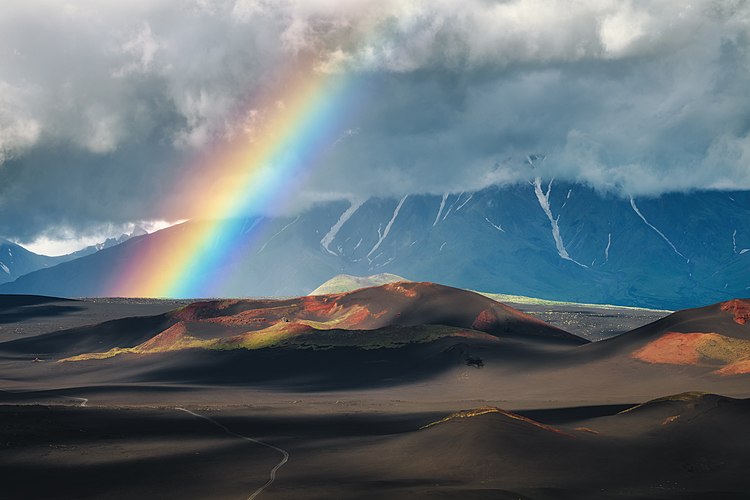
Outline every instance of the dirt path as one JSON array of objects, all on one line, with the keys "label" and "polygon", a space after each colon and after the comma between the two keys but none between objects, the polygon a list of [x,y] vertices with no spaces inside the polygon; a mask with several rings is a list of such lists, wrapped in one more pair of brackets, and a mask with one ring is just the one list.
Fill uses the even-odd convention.
[{"label": "dirt path", "polygon": [[230,435],[274,450],[282,454],[282,459],[276,466],[271,469],[268,481],[249,496],[247,500],[252,500],[259,496],[265,489],[272,485],[276,478],[276,472],[289,460],[289,453],[283,449],[262,441],[246,436],[234,432],[222,424],[210,417],[189,410],[178,406],[176,410],[182,411],[194,416],[205,420],[220,428],[226,433]]}]

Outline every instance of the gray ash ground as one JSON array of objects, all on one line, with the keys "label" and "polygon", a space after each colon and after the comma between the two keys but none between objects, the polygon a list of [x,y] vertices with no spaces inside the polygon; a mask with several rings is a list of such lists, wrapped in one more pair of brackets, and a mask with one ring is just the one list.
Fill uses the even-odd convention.
[{"label": "gray ash ground", "polygon": [[545,322],[594,342],[611,338],[626,332],[658,320],[668,315],[671,311],[642,309],[594,307],[573,304],[567,305],[536,305],[509,303],[507,304]]},{"label": "gray ash ground", "polygon": [[[401,498],[487,499],[506,498],[560,499],[707,498],[747,499],[750,486],[745,466],[750,460],[750,408],[748,376],[726,377],[709,376],[710,366],[680,367],[642,363],[630,355],[643,341],[640,334],[588,345],[554,345],[539,339],[501,338],[500,342],[477,342],[463,337],[390,349],[269,349],[218,351],[200,349],[72,363],[57,363],[62,356],[120,345],[133,345],[162,331],[170,319],[159,315],[189,302],[145,299],[90,299],[74,301],[41,297],[0,296],[0,465],[4,481],[0,498],[247,498],[269,481],[271,471],[279,470],[275,481],[262,491],[262,499]],[[591,340],[600,340],[655,321],[668,312],[610,307],[512,304],[524,312]],[[688,320],[709,322],[716,331],[740,328],[730,315],[717,319],[715,307],[682,312]],[[481,368],[466,366],[466,357],[482,359]],[[456,305],[435,304],[434,315]],[[119,318],[128,319],[84,327]]]},{"label": "gray ash ground", "polygon": [[116,298],[90,298],[73,300],[47,297],[18,295],[16,296],[0,295],[0,342],[56,331],[96,324],[116,319],[137,316],[147,316],[161,314],[190,303],[195,300],[175,300]]}]

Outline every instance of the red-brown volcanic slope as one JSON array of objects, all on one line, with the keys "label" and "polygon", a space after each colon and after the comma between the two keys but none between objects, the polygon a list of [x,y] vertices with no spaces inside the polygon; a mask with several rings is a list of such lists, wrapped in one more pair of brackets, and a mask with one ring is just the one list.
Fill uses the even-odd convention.
[{"label": "red-brown volcanic slope", "polygon": [[632,358],[651,364],[698,366],[706,367],[718,375],[736,375],[750,373],[750,324],[746,324],[750,318],[750,299],[736,299],[701,308],[680,311],[658,321],[604,343],[627,350]]},{"label": "red-brown volcanic slope", "polygon": [[721,304],[721,310],[733,313],[735,322],[741,325],[743,325],[750,321],[750,300],[734,299]]},{"label": "red-brown volcanic slope", "polygon": [[243,331],[253,331],[265,329],[283,322],[293,323],[308,322],[318,329],[372,330],[392,326],[441,325],[472,329],[498,336],[530,336],[560,340],[583,345],[584,340],[505,305],[475,293],[432,283],[401,282],[336,294],[300,297],[286,300],[240,300],[201,302],[192,304],[176,311],[171,315],[176,322],[184,322],[189,329],[196,324],[216,324]]},{"label": "red-brown volcanic slope", "polygon": [[[91,353],[78,356],[76,360],[107,357],[124,352],[146,353],[189,348],[226,349],[277,346],[293,337],[312,335],[322,331],[362,332],[362,343],[373,347],[372,335],[363,332],[424,325],[445,326],[453,329],[421,332],[416,340],[425,341],[441,336],[459,336],[492,340],[502,337],[531,338],[575,345],[583,344],[587,341],[476,293],[431,283],[400,282],[343,293],[301,297],[284,300],[226,300],[194,303],[170,313],[171,325],[150,339],[126,350],[116,348],[101,355]],[[402,329],[387,338],[394,340],[399,335],[407,337],[411,334]],[[416,339],[404,338],[401,342],[408,342]]]},{"label": "red-brown volcanic slope", "polygon": [[699,363],[701,358],[698,348],[704,336],[716,334],[667,332],[656,340],[650,342],[633,354],[635,358],[651,363],[673,364],[680,365],[693,365]]}]

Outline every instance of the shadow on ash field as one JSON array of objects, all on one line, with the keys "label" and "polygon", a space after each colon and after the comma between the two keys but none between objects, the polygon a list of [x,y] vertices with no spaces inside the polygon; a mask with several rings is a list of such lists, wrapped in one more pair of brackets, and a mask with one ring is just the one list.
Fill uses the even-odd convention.
[{"label": "shadow on ash field", "polygon": [[[175,323],[169,312],[185,303],[149,301],[63,301],[55,298],[12,298],[0,303],[0,466],[4,472],[1,498],[250,498],[448,498],[746,498],[750,492],[746,471],[750,450],[750,384],[747,376],[715,376],[715,366],[648,364],[633,358],[632,353],[668,331],[691,332],[703,323],[741,342],[749,334],[716,306],[671,315],[639,310],[568,309],[564,306],[525,306],[524,312],[589,339],[609,338],[615,332],[630,332],[610,341],[582,345],[529,336],[515,337],[488,326],[499,339],[447,336],[433,341],[387,349],[330,348],[325,350],[280,348],[218,352],[193,350],[143,355],[130,354],[77,363],[57,363],[62,357],[146,342]],[[460,297],[467,310],[486,307],[474,297]],[[482,368],[466,365],[469,358],[482,358]],[[449,316],[462,329],[463,316]],[[419,309],[420,319],[436,313]],[[282,450],[290,455],[282,464]]]}]

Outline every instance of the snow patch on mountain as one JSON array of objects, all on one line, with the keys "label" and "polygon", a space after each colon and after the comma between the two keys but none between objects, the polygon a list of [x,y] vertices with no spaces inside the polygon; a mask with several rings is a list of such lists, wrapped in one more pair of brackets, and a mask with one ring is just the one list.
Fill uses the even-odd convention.
[{"label": "snow patch on mountain", "polygon": [[471,194],[462,204],[457,207],[455,211],[457,212],[462,208],[473,198],[473,194]]},{"label": "snow patch on mountain", "polygon": [[253,220],[252,224],[249,225],[247,224],[249,219],[246,219],[243,223],[243,227],[241,230],[241,234],[247,234],[251,232],[261,221],[264,217],[258,217]]},{"label": "snow patch on mountain", "polygon": [[294,224],[299,220],[300,216],[297,216],[294,220],[286,225],[279,231],[269,238],[262,246],[258,252],[259,255],[265,249],[267,245],[288,228]]},{"label": "snow patch on mountain", "polygon": [[609,258],[609,253],[611,245],[611,233],[608,233],[608,241],[605,250],[605,263],[607,263]]},{"label": "snow patch on mountain", "polygon": [[589,267],[571,258],[565,246],[559,228],[559,214],[556,219],[551,211],[550,200],[551,187],[554,179],[549,182],[546,192],[543,191],[541,185],[541,178],[537,176],[534,180],[534,190],[539,203],[551,225],[553,238],[555,242],[556,248],[559,255],[562,259],[570,261],[584,268]]},{"label": "snow patch on mountain", "polygon": [[378,240],[371,250],[367,254],[368,259],[380,246],[385,240],[389,233],[393,224],[395,221],[402,207],[408,196],[408,194],[401,199],[395,209],[393,214],[391,218],[387,224],[382,234],[378,230]]},{"label": "snow patch on mountain", "polygon": [[464,194],[463,190],[453,202],[447,211],[443,218],[444,221],[455,207],[456,205],[461,199]]},{"label": "snow patch on mountain", "polygon": [[633,197],[631,195],[630,200],[631,206],[635,213],[642,219],[644,223],[652,229],[663,238],[677,255],[686,260],[687,263],[691,262],[683,254],[679,252],[673,243],[668,239],[666,235],[648,221],[645,217],[640,211],[636,205]]},{"label": "snow patch on mountain", "polygon": [[446,212],[442,219],[443,221],[447,218],[451,211],[453,207],[452,205]]},{"label": "snow patch on mountain", "polygon": [[[561,207],[561,209],[566,207],[568,201],[570,198],[572,193],[572,189],[569,189],[564,202]],[[593,268],[593,263],[592,266]]]},{"label": "snow patch on mountain", "polygon": [[320,241],[320,243],[327,252],[333,255],[338,256],[336,252],[332,251],[329,247],[335,238],[341,228],[362,205],[367,200],[351,200],[350,205],[341,215],[337,221]]},{"label": "snow patch on mountain", "polygon": [[0,262],[0,267],[6,274],[11,275],[10,270],[4,263]]},{"label": "snow patch on mountain", "polygon": [[[451,204],[449,208],[447,209],[440,220],[445,221],[450,214],[452,212],[456,205],[461,199],[464,193],[465,192],[461,192],[457,197]],[[445,194],[441,202],[441,206],[436,221],[433,226],[439,221],[437,219],[440,218],[440,213],[444,208],[445,202],[450,195],[449,194]]]},{"label": "snow patch on mountain", "polygon": [[441,214],[445,206],[446,201],[449,195],[449,193],[444,193],[442,197],[437,215],[433,224],[433,227],[436,226],[440,219]]},{"label": "snow patch on mountain", "polygon": [[497,225],[492,222],[486,217],[485,216],[485,220],[494,228],[499,231],[504,232],[505,232],[501,225]]}]

